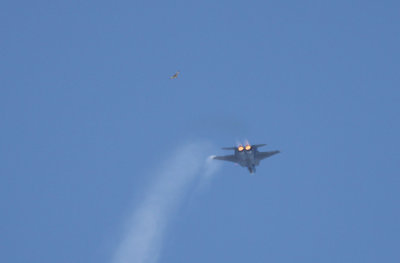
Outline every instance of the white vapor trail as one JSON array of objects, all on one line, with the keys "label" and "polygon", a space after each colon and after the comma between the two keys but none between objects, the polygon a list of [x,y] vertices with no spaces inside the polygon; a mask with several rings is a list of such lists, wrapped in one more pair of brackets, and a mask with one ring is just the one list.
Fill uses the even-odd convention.
[{"label": "white vapor trail", "polygon": [[132,214],[127,223],[124,236],[114,256],[113,263],[153,263],[157,261],[161,250],[163,237],[170,217],[174,214],[180,203],[194,184],[210,178],[217,168],[216,164],[205,158],[204,153],[211,148],[209,144],[199,142],[185,145],[180,148],[175,152],[171,154],[171,158],[156,172],[155,181],[148,190],[143,201]]}]

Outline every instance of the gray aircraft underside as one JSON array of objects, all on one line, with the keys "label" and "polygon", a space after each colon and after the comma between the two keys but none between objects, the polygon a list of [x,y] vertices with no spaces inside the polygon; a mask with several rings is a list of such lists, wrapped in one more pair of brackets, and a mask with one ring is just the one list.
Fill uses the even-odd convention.
[{"label": "gray aircraft underside", "polygon": [[233,147],[221,148],[227,150],[234,150],[234,155],[216,156],[212,159],[219,160],[228,161],[236,163],[243,167],[247,167],[250,173],[255,173],[255,166],[259,165],[260,161],[271,156],[280,152],[281,151],[276,151],[262,152],[258,151],[258,148],[267,145],[265,144],[251,145],[247,144],[246,146],[239,145],[238,147]]}]

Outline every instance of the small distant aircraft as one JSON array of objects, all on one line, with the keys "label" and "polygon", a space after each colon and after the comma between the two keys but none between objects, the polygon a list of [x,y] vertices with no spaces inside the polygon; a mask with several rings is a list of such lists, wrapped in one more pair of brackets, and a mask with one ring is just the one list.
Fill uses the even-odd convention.
[{"label": "small distant aircraft", "polygon": [[181,71],[177,71],[175,74],[170,77],[170,79],[176,79],[178,76],[180,72]]},{"label": "small distant aircraft", "polygon": [[214,156],[213,159],[217,160],[221,160],[233,162],[238,164],[243,167],[247,167],[250,173],[252,174],[256,172],[255,166],[259,165],[260,161],[271,156],[276,154],[281,151],[259,152],[258,148],[267,145],[265,144],[258,144],[252,145],[248,144],[244,146],[240,145],[237,147],[226,147],[221,149],[226,150],[234,150],[234,155],[218,156]]}]

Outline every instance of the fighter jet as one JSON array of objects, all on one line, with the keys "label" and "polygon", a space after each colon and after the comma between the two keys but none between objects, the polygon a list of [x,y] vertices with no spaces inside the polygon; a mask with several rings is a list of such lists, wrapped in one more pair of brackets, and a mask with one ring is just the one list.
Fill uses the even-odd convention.
[{"label": "fighter jet", "polygon": [[177,71],[175,74],[170,77],[170,79],[176,79],[178,76],[180,72],[181,71]]},{"label": "fighter jet", "polygon": [[247,167],[250,173],[252,174],[256,172],[255,166],[259,165],[260,161],[271,156],[280,152],[281,151],[258,152],[258,148],[267,145],[265,144],[257,144],[253,145],[247,144],[245,146],[241,145],[237,147],[226,147],[221,149],[226,150],[234,150],[234,155],[218,156],[214,156],[213,159],[217,160],[221,160],[233,162],[238,164],[243,167]]}]

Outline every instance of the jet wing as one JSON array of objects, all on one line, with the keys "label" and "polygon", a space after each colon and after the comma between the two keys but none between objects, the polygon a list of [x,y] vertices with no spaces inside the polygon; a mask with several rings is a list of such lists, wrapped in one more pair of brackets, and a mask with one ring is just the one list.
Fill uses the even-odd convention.
[{"label": "jet wing", "polygon": [[213,157],[213,159],[220,160],[228,161],[232,162],[237,163],[237,160],[235,156],[233,155],[227,155],[225,156],[217,156]]},{"label": "jet wing", "polygon": [[260,160],[267,158],[280,152],[281,151],[272,151],[268,152],[258,152],[256,157],[259,161]]}]

